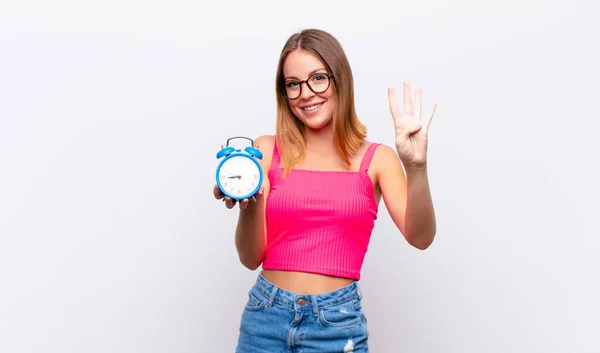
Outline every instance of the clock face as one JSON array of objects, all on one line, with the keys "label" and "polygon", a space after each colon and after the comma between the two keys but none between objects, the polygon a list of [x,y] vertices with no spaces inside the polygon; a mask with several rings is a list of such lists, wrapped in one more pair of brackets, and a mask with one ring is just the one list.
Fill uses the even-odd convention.
[{"label": "clock face", "polygon": [[236,198],[254,194],[258,189],[261,183],[260,168],[254,160],[244,155],[240,155],[238,156],[233,156],[225,160],[219,169],[217,177],[219,181],[221,189],[232,196]]}]

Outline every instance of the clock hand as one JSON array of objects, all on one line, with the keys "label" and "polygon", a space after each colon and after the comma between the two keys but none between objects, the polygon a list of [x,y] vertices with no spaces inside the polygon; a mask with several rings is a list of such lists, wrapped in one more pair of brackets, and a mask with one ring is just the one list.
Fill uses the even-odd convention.
[{"label": "clock hand", "polygon": [[224,169],[222,172],[225,174],[232,175],[227,178],[239,178],[237,179],[241,178],[241,175],[236,175]]}]

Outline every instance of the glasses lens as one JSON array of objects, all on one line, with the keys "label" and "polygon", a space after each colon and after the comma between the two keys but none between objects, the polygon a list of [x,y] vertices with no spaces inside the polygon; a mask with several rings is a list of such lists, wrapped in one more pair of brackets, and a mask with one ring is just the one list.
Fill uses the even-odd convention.
[{"label": "glasses lens", "polygon": [[[316,73],[309,77],[307,81],[308,86],[312,91],[316,93],[320,93],[324,92],[328,89],[330,84],[330,80],[328,75],[323,73]],[[285,96],[289,99],[295,99],[299,97],[301,93],[302,87],[302,82],[294,81],[286,81],[284,84],[284,88]]]},{"label": "glasses lens", "polygon": [[315,74],[309,78],[308,83],[310,87],[313,91],[317,93],[321,93],[327,90],[329,86],[329,78],[326,74],[320,73],[316,73],[318,74]]},{"label": "glasses lens", "polygon": [[291,99],[295,99],[296,98],[300,95],[301,87],[299,82],[293,81],[287,81],[289,82],[285,82],[285,87],[284,85],[285,90],[285,94],[287,98]]}]

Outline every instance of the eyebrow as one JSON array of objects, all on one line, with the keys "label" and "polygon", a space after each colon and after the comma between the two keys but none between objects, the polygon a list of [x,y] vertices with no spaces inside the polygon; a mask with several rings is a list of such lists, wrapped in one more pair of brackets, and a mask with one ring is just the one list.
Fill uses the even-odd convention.
[{"label": "eyebrow", "polygon": [[[324,68],[320,68],[315,70],[314,70],[309,73],[308,76],[310,76],[314,74],[314,73],[321,72],[326,72],[328,71]],[[287,76],[283,78],[286,80],[289,79],[298,79],[297,77],[293,76]]]}]

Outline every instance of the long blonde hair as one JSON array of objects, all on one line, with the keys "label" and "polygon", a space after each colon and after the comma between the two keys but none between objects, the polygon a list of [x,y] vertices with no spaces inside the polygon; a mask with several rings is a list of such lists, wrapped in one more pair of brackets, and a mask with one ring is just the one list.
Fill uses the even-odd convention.
[{"label": "long blonde hair", "polygon": [[350,167],[350,157],[355,153],[367,135],[367,129],[359,120],[356,113],[354,102],[354,92],[352,71],[342,46],[331,34],[319,29],[307,29],[292,35],[285,44],[280,55],[276,76],[277,115],[276,122],[276,140],[281,157],[281,161],[285,177],[295,165],[304,159],[306,146],[304,134],[304,125],[292,112],[287,99],[280,91],[284,86],[283,64],[289,53],[298,49],[303,49],[315,55],[321,60],[332,75],[333,82],[335,85],[337,102],[336,109],[333,115],[334,144],[338,153],[346,164]]}]

